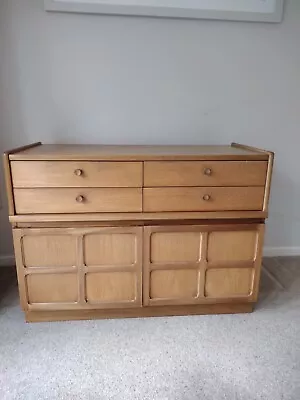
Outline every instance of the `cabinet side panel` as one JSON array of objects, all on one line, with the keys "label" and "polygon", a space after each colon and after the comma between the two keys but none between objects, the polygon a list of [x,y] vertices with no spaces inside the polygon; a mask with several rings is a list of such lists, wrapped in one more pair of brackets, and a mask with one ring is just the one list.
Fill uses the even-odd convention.
[{"label": "cabinet side panel", "polygon": [[13,192],[12,179],[10,166],[9,155],[5,153],[3,157],[4,175],[6,187],[6,191],[8,203],[8,208],[9,216],[15,215],[15,209]]},{"label": "cabinet side panel", "polygon": [[21,307],[24,311],[28,310],[28,301],[26,288],[25,281],[24,265],[23,260],[21,240],[22,240],[22,229],[13,229],[13,240],[15,256],[17,273],[18,285],[20,300]]},{"label": "cabinet side panel", "polygon": [[271,183],[273,171],[274,157],[274,153],[270,152],[269,151],[269,156],[267,172],[267,176],[265,188],[264,202],[263,207],[263,211],[267,212],[268,210],[269,202],[271,187]]}]

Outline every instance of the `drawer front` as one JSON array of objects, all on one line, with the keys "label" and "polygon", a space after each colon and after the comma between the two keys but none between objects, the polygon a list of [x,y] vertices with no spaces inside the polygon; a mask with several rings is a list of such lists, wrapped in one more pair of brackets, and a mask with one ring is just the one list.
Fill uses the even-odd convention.
[{"label": "drawer front", "polygon": [[52,161],[13,161],[11,166],[13,185],[15,188],[38,187],[141,187],[143,178],[142,174],[143,166],[141,162],[95,162]]},{"label": "drawer front", "polygon": [[54,189],[14,189],[16,213],[21,214],[44,213],[77,213],[100,212],[142,212],[142,189],[134,188],[93,188],[87,189],[65,188],[56,188]]},{"label": "drawer front", "polygon": [[163,186],[265,186],[267,167],[267,162],[259,161],[170,161],[163,161],[161,162],[145,162],[144,167],[144,186],[148,187]]},{"label": "drawer front", "polygon": [[264,191],[264,187],[170,187],[168,188],[147,188],[143,189],[143,203],[145,212],[192,211],[222,211],[261,210],[263,205]]}]

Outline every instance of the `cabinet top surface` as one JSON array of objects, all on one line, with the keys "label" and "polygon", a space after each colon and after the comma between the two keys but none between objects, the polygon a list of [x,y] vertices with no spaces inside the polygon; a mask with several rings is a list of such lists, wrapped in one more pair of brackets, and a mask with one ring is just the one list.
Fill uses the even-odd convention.
[{"label": "cabinet top surface", "polygon": [[156,160],[203,160],[207,159],[214,160],[268,160],[268,153],[262,151],[242,148],[224,145],[171,145],[160,145],[156,146],[148,145],[78,145],[61,144],[57,145],[53,144],[44,144],[10,153],[9,156],[10,160],[108,160],[131,161]]}]

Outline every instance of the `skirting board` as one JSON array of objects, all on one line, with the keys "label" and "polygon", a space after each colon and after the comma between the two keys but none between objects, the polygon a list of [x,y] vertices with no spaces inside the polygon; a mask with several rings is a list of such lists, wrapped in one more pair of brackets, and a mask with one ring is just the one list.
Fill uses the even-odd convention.
[{"label": "skirting board", "polygon": [[[267,257],[288,256],[300,256],[300,246],[296,247],[265,247],[263,252],[263,256]],[[0,254],[0,267],[11,266],[15,265],[15,260],[14,255],[5,255],[1,256]]]},{"label": "skirting board", "polygon": [[296,246],[298,247],[265,247],[263,252],[263,256],[268,257],[287,256],[300,256],[300,246]]}]

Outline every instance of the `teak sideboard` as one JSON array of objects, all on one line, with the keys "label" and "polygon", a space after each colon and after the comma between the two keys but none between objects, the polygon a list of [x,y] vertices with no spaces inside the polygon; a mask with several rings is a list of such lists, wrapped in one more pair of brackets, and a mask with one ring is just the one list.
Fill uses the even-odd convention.
[{"label": "teak sideboard", "polygon": [[6,153],[4,157],[10,221],[12,225],[20,298],[27,321],[43,321],[77,319],[195,314],[251,312],[258,296],[265,222],[267,216],[274,154],[270,152],[234,143],[230,146],[119,146],[85,145],[46,145],[35,143]]}]

